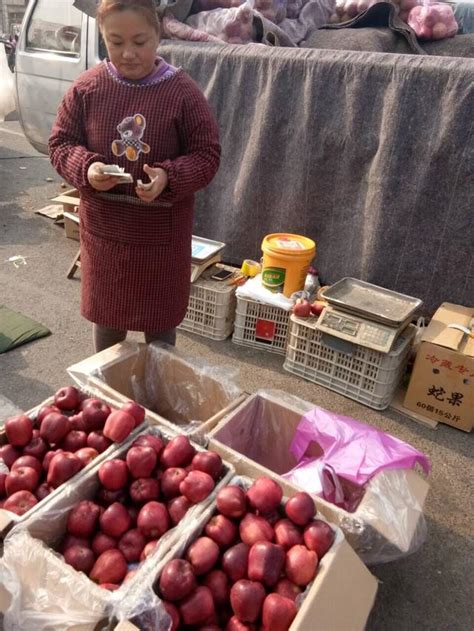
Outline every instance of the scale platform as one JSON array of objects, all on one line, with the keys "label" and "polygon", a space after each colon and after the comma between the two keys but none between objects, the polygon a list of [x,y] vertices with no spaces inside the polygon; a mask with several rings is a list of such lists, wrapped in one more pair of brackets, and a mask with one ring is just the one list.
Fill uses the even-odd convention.
[{"label": "scale platform", "polygon": [[226,244],[224,243],[200,237],[192,236],[192,243],[191,283],[195,282],[207,268],[222,260],[222,251]]}]

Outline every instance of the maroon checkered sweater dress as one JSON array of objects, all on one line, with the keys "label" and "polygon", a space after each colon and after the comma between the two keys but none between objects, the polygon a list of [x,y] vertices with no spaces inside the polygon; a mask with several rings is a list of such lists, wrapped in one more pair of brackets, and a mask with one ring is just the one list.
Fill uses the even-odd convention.
[{"label": "maroon checkered sweater dress", "polygon": [[[84,317],[101,326],[118,329],[155,332],[172,329],[182,321],[186,312],[189,295],[194,193],[211,182],[219,166],[220,150],[217,125],[205,98],[193,81],[181,69],[149,85],[135,85],[115,77],[104,62],[82,74],[68,91],[58,110],[49,145],[52,164],[61,176],[80,191],[81,251],[81,312]],[[143,164],[166,169],[169,179],[168,188],[151,204],[143,203],[137,196],[133,184],[120,184],[107,193],[96,192],[87,181],[88,166],[97,161],[121,166],[137,180],[149,181],[143,170]]]}]

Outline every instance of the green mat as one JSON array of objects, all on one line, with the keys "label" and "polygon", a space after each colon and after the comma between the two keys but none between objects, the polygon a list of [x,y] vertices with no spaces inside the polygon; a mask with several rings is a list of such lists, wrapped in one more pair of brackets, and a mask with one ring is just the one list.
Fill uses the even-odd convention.
[{"label": "green mat", "polygon": [[0,354],[7,352],[17,347],[43,337],[50,335],[51,331],[41,324],[21,314],[14,311],[3,305],[0,305]]}]

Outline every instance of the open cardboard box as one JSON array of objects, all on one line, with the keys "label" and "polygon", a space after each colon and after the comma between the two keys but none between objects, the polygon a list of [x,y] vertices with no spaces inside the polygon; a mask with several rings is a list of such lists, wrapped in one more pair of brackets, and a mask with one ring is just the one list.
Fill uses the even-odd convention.
[{"label": "open cardboard box", "polygon": [[[392,560],[404,555],[411,549],[415,537],[419,536],[418,528],[422,518],[422,509],[430,485],[414,470],[387,470],[374,476],[368,484],[355,511],[351,513],[319,497],[314,498],[319,511],[330,521],[339,525],[343,531],[347,540],[368,565],[382,560]],[[209,436],[209,448],[218,452],[221,456],[234,465],[237,473],[254,478],[263,475],[274,477],[281,485],[288,496],[300,489],[280,476],[291,470],[297,463],[289,448],[300,420],[314,405],[283,393],[258,393],[251,396],[219,423]],[[313,443],[314,453],[307,454],[315,457],[321,454],[320,447]]]},{"label": "open cardboard box", "polygon": [[[291,626],[289,631],[363,631],[374,602],[377,590],[377,581],[360,560],[348,544],[339,528],[331,524],[336,533],[335,540],[331,548],[322,559],[315,579],[309,587],[305,597]],[[211,504],[201,515],[199,520],[175,546],[168,556],[158,564],[155,573],[150,573],[148,585],[153,586],[157,584],[164,565],[173,558],[182,557],[190,543],[200,536],[206,524],[215,512],[215,504]],[[139,631],[139,627],[127,621],[118,624],[114,631]],[[229,483],[250,486],[251,480],[246,481],[241,478],[235,478]]]},{"label": "open cardboard box", "polygon": [[423,334],[404,402],[405,407],[432,420],[447,424],[467,432],[473,431],[474,423],[474,309],[444,302],[438,309]]},{"label": "open cardboard box", "polygon": [[184,431],[195,440],[207,434],[227,414],[241,403],[246,397],[238,387],[219,378],[218,368],[211,373],[206,367],[201,368],[181,356],[175,351],[151,344],[123,342],[92,356],[68,369],[69,375],[79,384],[94,390],[98,396],[102,393],[119,403],[123,403],[131,399],[135,400],[147,409],[147,418],[150,422],[165,426],[174,432]]},{"label": "open cardboard box", "polygon": [[[105,459],[100,462],[96,459],[82,476],[73,482],[65,483],[62,492],[36,512],[5,541],[3,561],[7,569],[6,574],[14,575],[14,588],[20,596],[14,600],[17,628],[28,629],[38,628],[40,622],[50,619],[50,631],[92,631],[108,627],[108,618],[113,608],[113,601],[126,598],[129,593],[144,583],[154,565],[170,551],[215,499],[219,489],[227,484],[234,474],[233,467],[224,462],[224,471],[214,490],[206,500],[190,508],[180,523],[163,535],[153,553],[143,562],[134,578],[112,593],[92,582],[83,572],[78,572],[68,565],[59,554],[54,551],[64,535],[69,513],[76,503],[82,500],[93,500],[100,485],[98,472]],[[153,433],[167,440],[173,436],[160,428],[141,425],[122,445],[116,447],[107,459],[124,458],[138,434]],[[0,612],[5,613],[12,603],[11,593],[6,589],[11,581],[5,579],[5,567],[3,567],[0,589]],[[203,449],[195,444],[197,450]]]},{"label": "open cardboard box", "polygon": [[[40,501],[31,509],[28,512],[21,516],[15,514],[0,507],[0,541],[2,541],[6,535],[13,527],[29,518],[32,514],[41,509],[64,490],[66,484],[73,483],[84,475],[116,449],[117,445],[112,444],[108,449],[97,456],[95,460],[90,463],[80,471],[67,482],[51,492],[47,497]],[[46,405],[54,405],[54,397],[50,397],[24,414],[35,420],[38,413],[41,408]],[[0,445],[4,445],[8,442],[4,428],[0,428]],[[111,406],[115,406],[117,404],[104,394],[98,396],[106,403]],[[85,387],[79,388],[85,398],[93,395],[91,391]]]}]

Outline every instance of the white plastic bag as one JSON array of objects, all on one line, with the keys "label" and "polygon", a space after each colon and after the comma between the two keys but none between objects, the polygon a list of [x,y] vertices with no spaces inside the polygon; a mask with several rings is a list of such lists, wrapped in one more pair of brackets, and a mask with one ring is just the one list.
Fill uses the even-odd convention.
[{"label": "white plastic bag", "polygon": [[15,101],[14,80],[14,76],[9,67],[5,47],[0,43],[0,122],[2,122],[8,114],[14,111],[16,106]]}]

